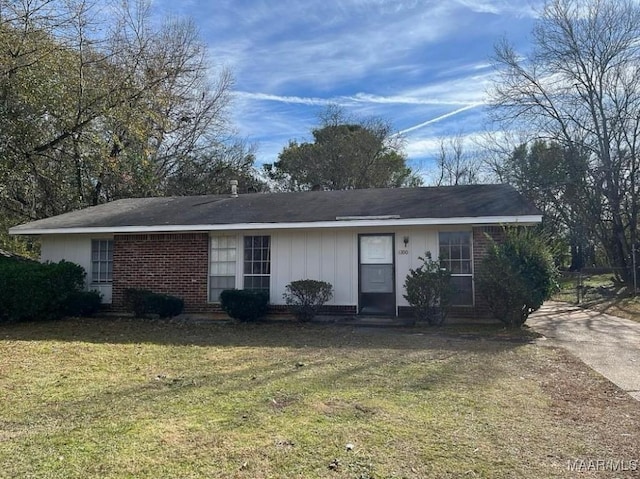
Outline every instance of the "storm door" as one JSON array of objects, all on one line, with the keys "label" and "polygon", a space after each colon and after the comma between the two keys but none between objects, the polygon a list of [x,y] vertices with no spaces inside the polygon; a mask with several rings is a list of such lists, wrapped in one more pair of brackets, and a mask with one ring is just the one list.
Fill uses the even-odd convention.
[{"label": "storm door", "polygon": [[363,315],[396,315],[395,292],[394,249],[394,234],[385,234],[383,235],[359,235],[359,313]]}]

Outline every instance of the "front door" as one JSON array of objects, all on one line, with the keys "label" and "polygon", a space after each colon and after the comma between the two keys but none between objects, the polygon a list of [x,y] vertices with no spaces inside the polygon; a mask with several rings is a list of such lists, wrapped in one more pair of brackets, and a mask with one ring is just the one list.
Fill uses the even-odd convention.
[{"label": "front door", "polygon": [[394,234],[372,235],[359,235],[359,313],[365,315],[396,315],[395,290],[394,245]]}]

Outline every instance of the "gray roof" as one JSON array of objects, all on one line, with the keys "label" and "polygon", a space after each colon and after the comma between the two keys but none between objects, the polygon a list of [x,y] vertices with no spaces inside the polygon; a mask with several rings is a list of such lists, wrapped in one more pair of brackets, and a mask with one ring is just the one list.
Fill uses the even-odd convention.
[{"label": "gray roof", "polygon": [[383,217],[387,219],[410,219],[425,218],[434,219],[455,218],[540,216],[540,211],[527,201],[510,185],[466,185],[460,186],[383,189],[363,189],[357,190],[246,194],[235,197],[228,195],[140,198],[118,200],[14,227],[10,231],[15,234],[36,234],[48,230],[134,227],[212,225],[332,222],[339,220]]}]

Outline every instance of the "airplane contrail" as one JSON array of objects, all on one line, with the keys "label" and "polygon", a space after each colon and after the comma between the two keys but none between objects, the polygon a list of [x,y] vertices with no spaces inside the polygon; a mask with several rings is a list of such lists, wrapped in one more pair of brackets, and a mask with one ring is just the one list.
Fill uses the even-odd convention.
[{"label": "airplane contrail", "polygon": [[416,130],[437,122],[471,109],[484,105],[484,103],[474,103],[461,108],[455,110],[424,122],[405,129],[397,133],[399,134],[405,134]]}]

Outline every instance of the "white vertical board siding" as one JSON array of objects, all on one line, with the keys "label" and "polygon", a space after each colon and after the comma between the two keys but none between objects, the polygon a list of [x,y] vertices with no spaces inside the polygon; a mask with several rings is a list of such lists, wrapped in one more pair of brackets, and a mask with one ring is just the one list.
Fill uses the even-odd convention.
[{"label": "white vertical board siding", "polygon": [[[307,264],[310,260],[306,246],[306,243],[308,235],[305,231],[301,233],[289,235],[289,249],[291,257],[292,257],[289,270],[290,271],[289,276],[290,280],[303,279],[318,279],[316,278],[309,278],[307,274]],[[314,255],[315,251],[310,251],[309,254]]]},{"label": "white vertical board siding", "polygon": [[[438,256],[438,230],[433,228],[410,228],[396,231],[395,251],[396,259],[396,298],[397,306],[409,306],[408,302],[404,299],[404,283],[410,269],[414,269],[420,266],[422,262],[419,258],[424,257],[427,251],[431,253],[432,259],[437,260]],[[406,248],[403,241],[404,237],[408,237],[409,241]],[[405,250],[408,254],[403,254]]]},{"label": "white vertical board siding", "polygon": [[353,231],[336,231],[336,245],[334,261],[335,266],[334,271],[334,304],[339,305],[358,305],[358,248],[357,244],[358,238],[357,233]]},{"label": "white vertical board siding", "polygon": [[337,305],[357,305],[357,277],[356,236],[353,231],[329,231],[325,230],[297,231],[290,230],[272,232],[272,255],[271,302],[275,304],[283,304],[282,295],[285,291],[286,285],[295,280],[310,279],[325,281],[331,283],[334,289],[334,296],[328,304]]},{"label": "white vertical board siding", "polygon": [[47,235],[41,237],[41,262],[58,262],[63,260],[75,263],[83,267],[87,274],[86,281],[88,281],[91,269],[91,238],[87,236],[75,235]]},{"label": "white vertical board siding", "polygon": [[83,267],[86,273],[85,282],[85,288],[95,290],[102,294],[102,302],[111,304],[112,298],[112,284],[90,284],[91,268],[91,243],[92,239],[99,239],[84,235],[43,235],[41,238],[41,256],[40,258],[42,262],[58,262],[63,260],[75,263]]},{"label": "white vertical board siding", "polygon": [[[322,261],[320,267],[321,268],[319,277],[336,278],[339,268],[337,264],[337,258],[336,254],[338,241],[336,233],[329,231],[324,231],[320,233],[321,235],[321,251],[319,257],[326,260]],[[335,296],[336,291],[334,291]]]},{"label": "white vertical board siding", "polygon": [[[409,306],[404,297],[404,282],[411,268],[418,268],[422,263],[419,257],[424,257],[426,251],[430,251],[435,260],[438,256],[438,229],[427,227],[397,229],[379,228],[299,231],[289,230],[270,232],[272,240],[272,257],[271,300],[272,304],[282,304],[286,285],[292,281],[303,279],[314,279],[328,282],[333,285],[334,297],[328,304],[335,305],[358,305],[358,234],[387,234],[391,233],[395,235],[395,273],[396,301],[398,306]],[[403,240],[405,236],[410,239],[406,247]]]},{"label": "white vertical board siding", "polygon": [[305,247],[306,245],[305,254],[305,275],[309,278],[322,278],[323,276],[322,272],[324,260],[322,252],[322,240],[323,236],[322,233],[307,233],[306,236]]}]

